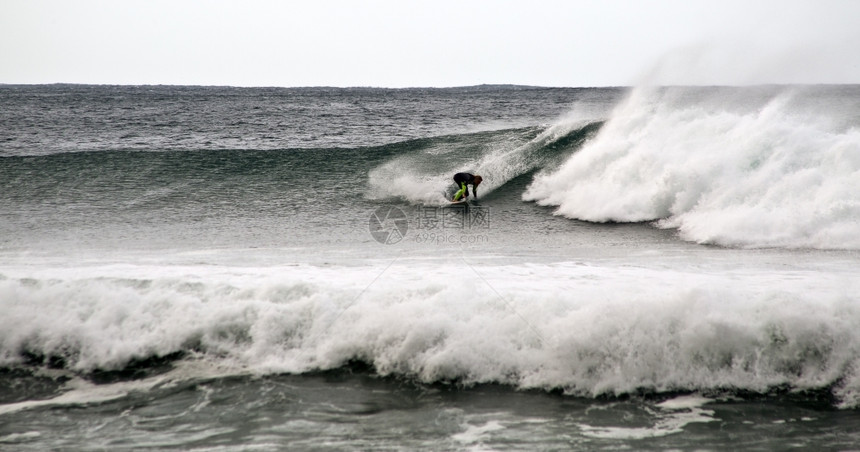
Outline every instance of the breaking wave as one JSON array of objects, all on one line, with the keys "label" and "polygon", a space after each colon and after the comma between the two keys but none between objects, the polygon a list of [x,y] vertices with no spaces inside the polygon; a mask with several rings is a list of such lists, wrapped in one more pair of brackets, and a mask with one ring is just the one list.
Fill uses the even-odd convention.
[{"label": "breaking wave", "polygon": [[[255,268],[211,266],[180,267],[114,266],[44,270],[25,279],[8,274],[0,280],[0,366],[47,364],[85,373],[100,369],[116,369],[160,356],[194,356],[255,373],[300,373],[337,368],[358,360],[370,364],[376,372],[426,382],[501,383],[523,388],[562,389],[571,394],[590,396],[648,391],[738,391],[763,393],[775,388],[830,391],[841,406],[856,407],[860,401],[860,316],[856,296],[860,287],[850,271],[711,270],[653,269],[621,265],[569,263],[485,266],[474,270],[461,263],[342,267],[299,266]],[[464,271],[478,273],[469,278],[461,278]]]},{"label": "breaking wave", "polygon": [[684,240],[726,246],[837,249],[860,249],[860,112],[838,99],[855,95],[856,87],[715,89],[638,88],[616,109],[599,133],[556,170],[540,174],[524,194],[522,199],[557,207],[556,213],[565,217],[595,222],[631,222],[654,221],[660,227],[677,229]]}]

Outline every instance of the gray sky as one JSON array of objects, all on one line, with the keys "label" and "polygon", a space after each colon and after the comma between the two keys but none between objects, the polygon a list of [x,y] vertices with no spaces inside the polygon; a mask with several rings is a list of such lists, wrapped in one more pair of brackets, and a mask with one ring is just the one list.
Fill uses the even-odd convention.
[{"label": "gray sky", "polygon": [[194,84],[252,86],[457,86],[490,83],[506,83],[551,86],[602,86],[648,84],[860,83],[860,0],[635,0],[501,1],[452,0],[304,1],[249,0],[240,1],[0,0],[0,83]]}]

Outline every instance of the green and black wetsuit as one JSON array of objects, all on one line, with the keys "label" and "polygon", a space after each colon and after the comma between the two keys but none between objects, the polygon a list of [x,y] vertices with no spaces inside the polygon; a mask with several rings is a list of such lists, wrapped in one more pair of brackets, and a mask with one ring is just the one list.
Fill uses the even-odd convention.
[{"label": "green and black wetsuit", "polygon": [[475,175],[468,173],[456,173],[453,178],[455,182],[460,188],[460,189],[455,195],[453,199],[455,201],[459,200],[462,196],[469,197],[469,192],[468,185],[473,185],[472,192],[473,196],[477,197],[476,187],[474,186],[475,182]]}]

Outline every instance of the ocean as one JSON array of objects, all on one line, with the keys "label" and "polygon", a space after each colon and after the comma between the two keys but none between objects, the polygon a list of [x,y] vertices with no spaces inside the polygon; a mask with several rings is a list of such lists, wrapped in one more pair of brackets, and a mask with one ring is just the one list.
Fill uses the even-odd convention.
[{"label": "ocean", "polygon": [[[549,88],[501,85],[427,89],[36,85],[0,85],[0,451],[67,450],[264,451],[295,450],[859,450],[860,439],[860,86]],[[478,174],[485,179],[467,205],[449,205],[457,171]]]}]

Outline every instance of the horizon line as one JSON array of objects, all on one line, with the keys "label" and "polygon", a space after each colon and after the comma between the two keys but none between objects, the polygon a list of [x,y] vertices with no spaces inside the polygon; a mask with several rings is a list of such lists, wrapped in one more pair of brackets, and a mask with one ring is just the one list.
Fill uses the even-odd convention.
[{"label": "horizon line", "polygon": [[212,84],[151,83],[132,84],[116,83],[92,83],[70,82],[32,83],[12,83],[0,82],[0,87],[17,86],[77,86],[81,87],[90,86],[115,87],[189,87],[212,88],[251,89],[367,89],[390,90],[433,89],[504,88],[529,89],[627,89],[641,87],[656,87],[661,88],[680,87],[703,88],[735,88],[772,86],[777,87],[800,86],[853,86],[860,85],[860,82],[854,83],[755,83],[745,84],[677,84],[655,85],[650,84],[628,85],[557,86],[508,83],[487,83],[468,85],[434,86],[409,86],[397,87],[366,85],[298,85],[293,86],[279,85],[246,85]]}]

